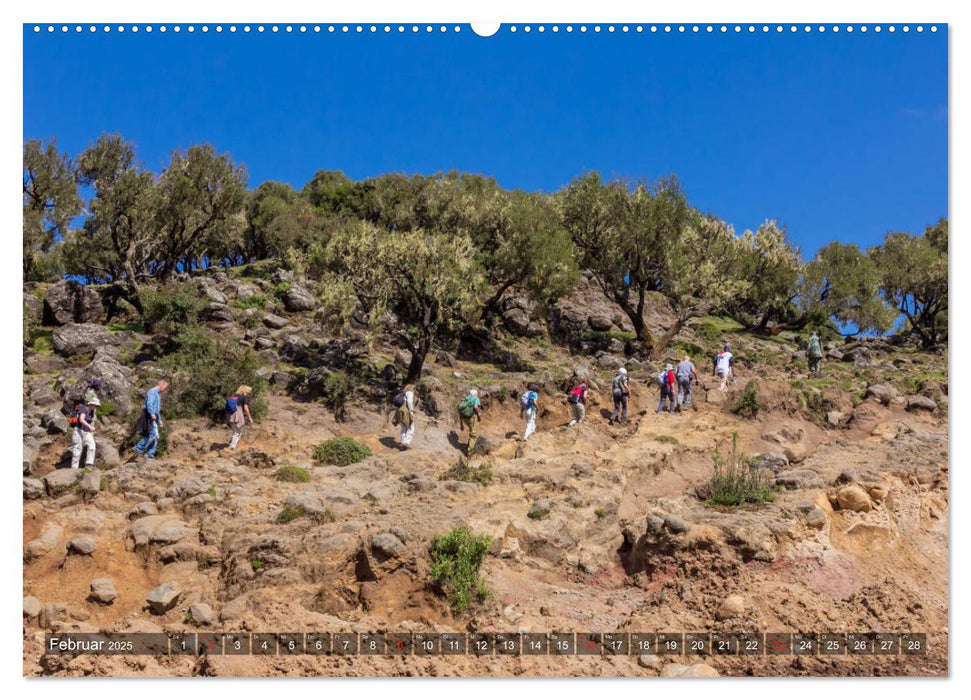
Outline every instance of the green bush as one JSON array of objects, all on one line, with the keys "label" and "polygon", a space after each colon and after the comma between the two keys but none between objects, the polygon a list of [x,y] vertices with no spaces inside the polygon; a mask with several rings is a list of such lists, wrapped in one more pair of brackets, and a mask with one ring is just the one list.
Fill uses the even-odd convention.
[{"label": "green bush", "polygon": [[654,439],[658,442],[666,444],[678,445],[680,443],[676,437],[668,435],[659,435]]},{"label": "green bush", "polygon": [[293,285],[291,281],[285,280],[274,286],[273,292],[278,298],[282,298],[284,294],[292,289]]},{"label": "green bush", "polygon": [[346,402],[353,388],[353,383],[350,376],[346,372],[339,371],[328,374],[323,383],[320,402],[333,412],[335,420],[342,423],[346,416]]},{"label": "green bush", "polygon": [[325,464],[344,466],[361,461],[372,454],[370,449],[352,438],[333,438],[315,446],[313,453],[314,459]]},{"label": "green bush", "polygon": [[310,476],[306,469],[293,465],[281,467],[275,474],[275,477],[278,481],[294,483],[306,483],[310,481]]},{"label": "green bush", "polygon": [[102,401],[100,405],[97,409],[97,415],[105,417],[115,414],[117,410],[117,405],[110,401]]},{"label": "green bush", "polygon": [[632,332],[618,331],[588,331],[581,334],[581,339],[589,341],[597,340],[610,339],[618,340],[622,342],[627,342],[636,338],[636,333]]},{"label": "green bush", "polygon": [[250,411],[256,421],[266,414],[266,405],[260,396],[266,383],[258,374],[259,364],[256,354],[250,349],[240,345],[235,337],[210,331],[197,325],[181,329],[173,339],[177,351],[163,357],[160,364],[173,374],[170,395],[163,403],[165,415],[173,417],[188,417],[205,416],[220,422],[224,420],[225,401],[242,383],[254,387],[250,399]]},{"label": "green bush", "polygon": [[749,459],[744,455],[739,453],[737,447],[738,433],[734,432],[732,438],[732,449],[727,459],[718,454],[713,455],[714,469],[713,477],[699,490],[709,504],[732,506],[740,505],[744,503],[756,503],[760,504],[774,501],[775,497],[773,481],[762,470],[752,467]]},{"label": "green bush", "polygon": [[756,380],[750,380],[746,385],[742,395],[731,407],[732,412],[744,418],[755,418],[762,407],[758,399],[758,384]]},{"label": "green bush", "polygon": [[195,322],[199,313],[208,306],[208,301],[198,293],[197,289],[185,284],[155,289],[144,289],[139,292],[139,298],[143,307],[142,318],[146,327],[165,332],[172,333],[185,326]]},{"label": "green bush", "polygon": [[283,509],[278,514],[275,521],[280,524],[288,523],[300,517],[306,516],[306,510],[301,506],[294,506],[284,505]]},{"label": "green bush", "polygon": [[483,465],[477,468],[471,467],[468,461],[465,457],[459,457],[459,460],[447,471],[440,478],[440,480],[452,480],[477,483],[485,485],[492,481],[493,475],[491,471],[487,466]]},{"label": "green bush", "polygon": [[484,557],[493,542],[489,535],[475,536],[468,527],[459,527],[444,535],[434,537],[431,543],[430,555],[432,562],[431,576],[442,586],[449,598],[453,612],[457,614],[464,612],[474,600],[485,600],[489,592],[479,575],[479,571]]},{"label": "green bush", "polygon": [[265,307],[267,301],[265,295],[259,293],[255,293],[247,297],[237,299],[233,302],[233,306],[238,309],[243,310],[251,308],[262,309]]}]

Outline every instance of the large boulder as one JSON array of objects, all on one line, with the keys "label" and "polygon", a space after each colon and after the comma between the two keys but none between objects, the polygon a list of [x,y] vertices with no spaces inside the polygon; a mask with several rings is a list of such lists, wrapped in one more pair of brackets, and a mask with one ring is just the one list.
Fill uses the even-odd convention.
[{"label": "large boulder", "polygon": [[937,405],[934,400],[925,396],[918,395],[908,396],[906,410],[909,411],[914,411],[923,410],[932,412],[937,409]]},{"label": "large boulder", "polygon": [[198,279],[196,283],[199,290],[206,298],[215,303],[225,305],[228,301],[227,296],[220,291],[212,279],[203,277]]},{"label": "large boulder", "polygon": [[70,429],[70,425],[67,418],[58,410],[53,408],[47,410],[41,417],[41,425],[49,434],[60,434],[67,433]]},{"label": "large boulder", "polygon": [[79,469],[59,469],[45,475],[43,479],[48,493],[51,497],[55,497],[73,488],[78,481],[83,477],[85,472]]},{"label": "large boulder", "polygon": [[899,395],[893,386],[887,385],[874,384],[867,387],[866,396],[876,398],[881,404],[888,405]]},{"label": "large boulder", "polygon": [[79,374],[76,382],[65,393],[65,398],[73,403],[82,399],[85,391],[93,379],[99,379],[103,385],[97,394],[102,402],[109,401],[116,406],[116,415],[126,415],[133,409],[132,396],[133,370],[119,362],[112,354],[102,348],[97,350],[93,359]]},{"label": "large boulder", "polygon": [[62,356],[69,357],[84,353],[93,352],[102,347],[116,344],[116,340],[112,333],[102,326],[94,323],[68,323],[55,330],[52,337],[54,350]]},{"label": "large boulder", "polygon": [[146,516],[133,521],[127,534],[133,541],[136,547],[154,544],[171,544],[179,541],[191,534],[192,530],[187,524],[175,515],[167,514]]},{"label": "large boulder", "polygon": [[300,285],[294,284],[282,295],[282,299],[285,309],[289,312],[297,312],[313,310],[316,306],[316,300],[313,294],[307,289]]},{"label": "large boulder", "polygon": [[85,286],[74,280],[62,280],[50,286],[45,296],[43,314],[45,324],[60,326],[71,323],[80,323],[99,322],[104,318],[104,309],[100,296],[96,291]]},{"label": "large boulder", "polygon": [[151,611],[156,614],[163,614],[175,606],[182,592],[182,587],[177,581],[163,583],[151,591],[146,597],[146,601]]},{"label": "large boulder", "polygon": [[873,508],[872,503],[866,491],[860,486],[856,484],[850,484],[839,489],[835,495],[835,499],[840,509],[859,512],[868,512]]}]

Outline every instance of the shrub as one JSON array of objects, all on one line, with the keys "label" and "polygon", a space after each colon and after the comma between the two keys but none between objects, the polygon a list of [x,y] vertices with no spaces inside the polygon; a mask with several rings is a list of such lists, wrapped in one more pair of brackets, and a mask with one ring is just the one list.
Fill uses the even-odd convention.
[{"label": "shrub", "polygon": [[761,469],[753,468],[748,457],[739,453],[737,447],[738,433],[733,431],[731,452],[727,459],[716,453],[712,457],[714,464],[714,472],[712,477],[700,490],[707,503],[712,504],[732,506],[748,503],[761,503],[771,502],[775,500],[774,487],[770,478],[766,477]]},{"label": "shrub", "polygon": [[656,441],[662,443],[676,445],[680,444],[676,437],[668,435],[660,435],[655,438]]},{"label": "shrub", "polygon": [[293,286],[292,282],[288,280],[284,280],[279,283],[273,287],[273,291],[274,295],[280,298],[290,290]]},{"label": "shrub", "polygon": [[746,385],[742,395],[734,404],[731,408],[732,412],[744,418],[755,418],[762,407],[758,399],[758,384],[756,380],[750,380]]},{"label": "shrub", "polygon": [[283,509],[278,514],[276,518],[276,522],[282,524],[288,523],[302,516],[306,515],[306,510],[301,506],[294,506],[284,505]]},{"label": "shrub", "polygon": [[598,519],[602,519],[606,516],[606,512],[604,508],[600,507],[599,507],[594,510],[595,515]]},{"label": "shrub", "polygon": [[27,339],[28,345],[34,352],[41,353],[49,353],[53,351],[53,330],[49,328],[32,327],[29,331],[29,335]]},{"label": "shrub", "polygon": [[110,416],[116,413],[118,407],[113,402],[109,401],[102,401],[100,405],[97,409],[97,415],[104,417]]},{"label": "shrub", "polygon": [[581,334],[581,339],[589,341],[603,340],[612,339],[624,342],[630,341],[636,339],[636,333],[623,331],[587,331]]},{"label": "shrub", "polygon": [[298,466],[291,465],[280,468],[275,474],[275,477],[278,481],[294,483],[306,483],[310,481],[310,476],[306,469]]},{"label": "shrub", "polygon": [[196,321],[197,314],[208,306],[208,301],[199,294],[195,288],[182,284],[167,288],[145,289],[140,291],[139,296],[143,309],[142,318],[146,327],[170,333]]},{"label": "shrub", "polygon": [[444,535],[434,537],[431,544],[430,554],[432,562],[431,576],[443,587],[450,601],[453,612],[457,614],[464,612],[474,600],[485,600],[489,592],[479,575],[479,571],[484,557],[491,545],[492,539],[489,535],[475,536],[468,527],[459,527]]},{"label": "shrub", "polygon": [[255,293],[247,297],[237,299],[233,302],[233,306],[238,309],[243,310],[251,308],[262,309],[266,306],[266,298],[264,294]]},{"label": "shrub", "polygon": [[485,485],[491,482],[493,476],[491,471],[487,466],[483,465],[477,468],[471,467],[468,461],[465,457],[459,457],[459,460],[447,471],[440,478],[440,480],[452,480],[477,483]]},{"label": "shrub", "polygon": [[361,461],[372,454],[370,449],[352,438],[333,438],[315,446],[313,453],[314,459],[325,464],[344,466]]},{"label": "shrub", "polygon": [[181,330],[173,339],[177,350],[161,359],[161,364],[175,375],[172,382],[172,398],[165,402],[167,415],[174,417],[187,417],[206,416],[216,421],[224,420],[225,401],[242,383],[253,387],[250,403],[250,411],[255,421],[266,415],[266,405],[260,396],[266,382],[258,375],[259,365],[256,354],[250,349],[240,345],[234,337],[209,331],[196,325]]},{"label": "shrub", "polygon": [[353,388],[353,384],[349,375],[344,372],[338,371],[327,375],[323,383],[320,402],[332,411],[336,421],[341,422],[346,419],[346,402]]}]

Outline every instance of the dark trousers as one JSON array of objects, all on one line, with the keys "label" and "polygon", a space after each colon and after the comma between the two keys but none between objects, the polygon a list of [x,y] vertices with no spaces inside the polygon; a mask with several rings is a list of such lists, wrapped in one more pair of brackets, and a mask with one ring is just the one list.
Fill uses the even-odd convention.
[{"label": "dark trousers", "polygon": [[615,422],[620,416],[620,421],[626,423],[627,417],[628,395],[623,393],[613,393],[614,409],[611,415],[610,420]]},{"label": "dark trousers", "polygon": [[674,388],[665,384],[661,388],[661,396],[657,412],[665,411],[665,402],[668,401],[670,406],[669,411],[674,412],[677,402]]}]

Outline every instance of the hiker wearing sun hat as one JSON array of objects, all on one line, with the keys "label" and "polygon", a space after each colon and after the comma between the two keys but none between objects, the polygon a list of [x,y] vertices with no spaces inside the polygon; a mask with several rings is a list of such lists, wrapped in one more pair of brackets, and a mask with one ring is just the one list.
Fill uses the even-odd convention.
[{"label": "hiker wearing sun hat", "polygon": [[72,454],[71,469],[79,469],[81,454],[86,450],[85,468],[93,468],[95,459],[96,444],[94,438],[94,418],[97,409],[100,405],[100,401],[95,395],[86,400],[84,404],[77,407],[72,416],[72,421],[76,421],[72,437]]},{"label": "hiker wearing sun hat", "polygon": [[661,395],[657,413],[661,413],[665,408],[665,403],[668,402],[670,413],[674,412],[677,404],[676,389],[676,377],[673,364],[668,363],[663,371],[658,376],[658,382],[660,386]]}]

